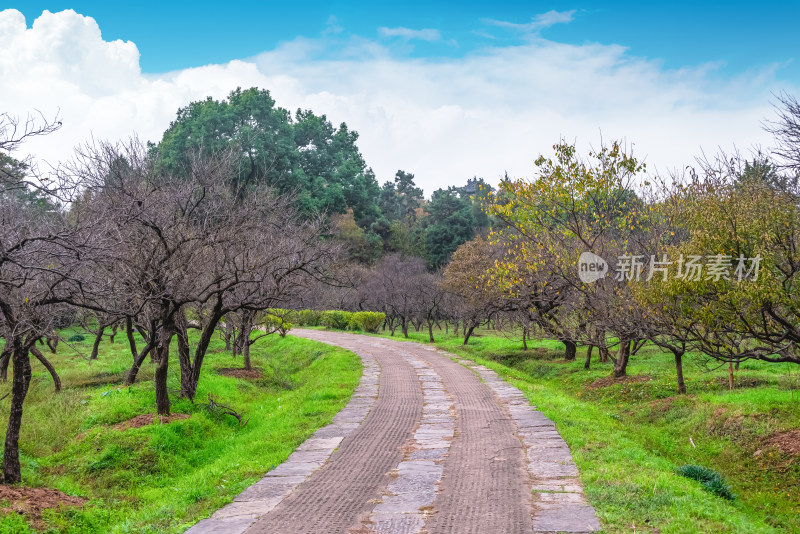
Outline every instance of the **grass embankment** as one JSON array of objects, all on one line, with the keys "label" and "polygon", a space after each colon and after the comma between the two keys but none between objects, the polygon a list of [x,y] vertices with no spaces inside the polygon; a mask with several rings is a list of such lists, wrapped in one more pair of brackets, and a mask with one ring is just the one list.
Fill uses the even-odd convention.
[{"label": "grass embankment", "polygon": [[[639,379],[616,383],[599,382],[610,375],[611,365],[592,361],[592,371],[583,370],[585,350],[579,350],[577,362],[564,362],[564,345],[551,341],[530,342],[528,351],[522,351],[521,341],[483,330],[464,347],[460,338],[438,332],[436,346],[490,367],[521,389],[538,409],[551,418],[571,448],[590,502],[595,506],[607,532],[715,533],[720,532],[800,532],[800,459],[770,445],[768,438],[782,432],[800,429],[800,392],[797,388],[800,369],[790,364],[743,363],[736,375],[736,388],[728,391],[727,366],[721,368],[697,355],[683,358],[689,395],[676,395],[674,359],[655,347],[647,346],[631,359],[628,374]],[[738,496],[733,502],[703,490],[700,483],[677,475],[676,468],[685,464],[699,464],[720,472]],[[427,332],[411,333],[413,341],[426,342]]]},{"label": "grass embankment", "polygon": [[[38,361],[33,361],[34,376],[25,406],[21,442],[24,485],[53,488],[89,499],[85,506],[45,511],[41,520],[36,522],[36,530],[73,533],[180,532],[226,503],[282,461],[309,435],[326,423],[345,405],[360,377],[361,363],[353,353],[309,340],[273,336],[252,346],[253,365],[263,370],[263,379],[242,379],[219,375],[219,369],[242,367],[242,358],[234,359],[216,339],[206,359],[195,402],[173,398],[172,413],[191,414],[187,419],[123,430],[113,427],[142,414],[154,413],[153,364],[144,364],[137,385],[123,388],[122,379],[132,360],[123,332],[113,345],[104,339],[98,361],[89,361],[62,343],[56,355],[47,354],[61,375],[64,390],[54,395],[52,381]],[[34,532],[29,519],[11,512],[0,515],[0,533]],[[215,414],[207,409],[209,393],[250,420],[244,427],[233,416]],[[179,389],[177,358],[170,365],[170,388]],[[86,356],[91,352],[92,335],[73,345]],[[10,383],[0,385],[0,397],[10,390]],[[0,403],[7,414],[8,398]]]}]

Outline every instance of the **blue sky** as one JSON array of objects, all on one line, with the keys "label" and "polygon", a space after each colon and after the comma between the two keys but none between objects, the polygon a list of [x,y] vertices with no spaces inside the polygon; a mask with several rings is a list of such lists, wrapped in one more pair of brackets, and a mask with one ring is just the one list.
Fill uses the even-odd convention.
[{"label": "blue sky", "polygon": [[74,145],[94,139],[122,140],[132,135],[156,142],[181,106],[206,97],[223,98],[238,86],[267,88],[281,107],[311,109],[336,123],[345,122],[360,134],[359,147],[381,181],[390,179],[399,168],[414,173],[426,193],[479,176],[496,183],[506,172],[515,177],[531,176],[534,160],[562,138],[584,150],[614,138],[630,145],[654,173],[666,174],[693,164],[699,153],[770,146],[762,123],[774,115],[775,94],[784,91],[800,96],[800,2],[526,2],[400,2],[391,4],[318,1],[249,4],[233,0],[225,2],[135,2],[123,7],[111,2],[26,2],[0,12],[0,110],[22,115],[34,110],[60,115],[65,126],[56,134],[26,144],[27,151],[54,164],[71,156]]},{"label": "blue sky", "polygon": [[29,23],[45,9],[54,12],[69,8],[96,19],[106,39],[134,40],[140,50],[142,70],[155,73],[252,56],[298,36],[314,37],[324,31],[331,15],[346,33],[372,37],[378,36],[380,27],[428,28],[440,31],[440,42],[415,42],[413,46],[396,52],[420,57],[461,56],[481,47],[512,45],[520,39],[522,32],[491,24],[487,19],[525,24],[538,14],[550,11],[575,11],[572,23],[556,25],[543,31],[543,36],[556,41],[575,44],[594,42],[627,46],[633,55],[662,60],[665,68],[678,68],[719,61],[720,74],[729,74],[772,63],[780,64],[779,78],[800,82],[800,1],[724,2],[672,1],[564,2],[476,1],[440,2],[411,1],[395,2],[345,2],[309,0],[302,2],[162,2],[140,1],[123,6],[115,2],[23,2],[16,5]]}]

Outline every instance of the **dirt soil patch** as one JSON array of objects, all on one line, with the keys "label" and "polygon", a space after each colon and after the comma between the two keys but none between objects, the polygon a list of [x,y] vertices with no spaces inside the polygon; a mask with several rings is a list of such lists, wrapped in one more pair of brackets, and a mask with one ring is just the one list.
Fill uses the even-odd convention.
[{"label": "dirt soil patch", "polygon": [[764,443],[764,447],[775,447],[783,453],[792,458],[796,458],[800,456],[800,430],[792,430],[790,431],[774,433],[767,437]]},{"label": "dirt soil patch", "polygon": [[42,510],[64,506],[81,506],[88,500],[84,498],[71,496],[54,489],[5,486],[0,485],[0,500],[10,503],[0,508],[3,512],[13,512],[23,515],[32,520],[36,528],[41,529],[47,527],[42,521]]},{"label": "dirt soil patch", "polygon": [[657,399],[651,402],[652,411],[656,412],[668,412],[671,408],[675,400],[675,397],[665,397],[667,398]]},{"label": "dirt soil patch", "polygon": [[652,380],[651,376],[641,375],[637,375],[633,376],[628,376],[620,378],[608,377],[603,378],[593,381],[588,387],[592,389],[611,386],[617,384],[646,382]]},{"label": "dirt soil patch", "polygon": [[263,374],[260,370],[254,369],[248,370],[236,368],[223,368],[218,370],[218,374],[225,376],[243,379],[258,379],[263,378]]},{"label": "dirt soil patch", "polygon": [[116,430],[126,430],[132,428],[140,428],[157,422],[160,423],[167,423],[178,420],[188,419],[191,415],[187,414],[180,414],[179,413],[166,416],[158,416],[155,414],[145,414],[137,416],[129,420],[121,422],[112,427]]}]

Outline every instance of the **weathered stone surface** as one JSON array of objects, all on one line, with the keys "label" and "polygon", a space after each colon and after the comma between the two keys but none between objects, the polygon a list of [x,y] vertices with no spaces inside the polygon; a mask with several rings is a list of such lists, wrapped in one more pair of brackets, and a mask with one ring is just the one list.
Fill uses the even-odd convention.
[{"label": "weathered stone surface", "polygon": [[312,437],[307,440],[296,449],[297,450],[331,449],[332,450],[339,446],[342,440],[342,437],[318,438]]},{"label": "weathered stone surface", "polygon": [[283,463],[268,473],[272,477],[276,477],[300,475],[310,475],[312,471],[322,466],[322,462],[298,462],[288,461]]},{"label": "weathered stone surface", "polygon": [[222,519],[224,518],[246,516],[251,517],[254,519],[271,511],[284,497],[284,494],[267,499],[261,500],[235,501],[218,510],[213,514],[212,518]]},{"label": "weathered stone surface", "polygon": [[248,487],[233,500],[236,501],[242,501],[265,500],[280,496],[285,496],[294,488],[305,479],[305,476],[295,476],[293,477],[266,477],[260,481]]},{"label": "weathered stone surface", "polygon": [[586,504],[583,496],[581,493],[571,492],[547,492],[545,493],[540,493],[536,502],[536,505],[541,508],[544,507],[549,507],[560,506],[564,504]]},{"label": "weathered stone surface", "polygon": [[413,534],[421,531],[424,526],[424,521],[421,514],[408,514],[382,513],[373,515],[371,528],[377,534]]},{"label": "weathered stone surface", "polygon": [[431,505],[434,501],[436,495],[435,491],[435,487],[431,486],[429,491],[424,491],[409,493],[402,493],[384,497],[382,502],[374,508],[373,513],[412,513],[419,510],[422,507]]},{"label": "weathered stone surface", "polygon": [[446,456],[449,449],[444,447],[442,448],[422,449],[416,450],[410,454],[409,459],[423,459],[438,460],[442,459]]},{"label": "weathered stone surface", "polygon": [[527,453],[528,459],[532,462],[549,462],[572,463],[571,455],[568,447],[563,446],[561,447],[554,447],[539,449],[528,449]]},{"label": "weathered stone surface", "polygon": [[548,478],[571,477],[575,477],[579,475],[576,467],[573,463],[568,463],[541,461],[536,461],[534,462],[529,462],[529,469],[534,477]]},{"label": "weathered stone surface", "polygon": [[541,533],[549,532],[579,533],[596,531],[601,529],[601,525],[597,519],[593,508],[587,505],[573,504],[566,504],[556,508],[540,510],[534,514],[534,532]]},{"label": "weathered stone surface", "polygon": [[333,449],[310,449],[308,450],[296,450],[287,458],[287,462],[316,462],[318,463],[325,462],[333,451]]},{"label": "weathered stone surface", "polygon": [[253,520],[248,517],[237,517],[233,518],[219,519],[212,518],[202,520],[186,531],[186,534],[242,534],[252,524]]}]

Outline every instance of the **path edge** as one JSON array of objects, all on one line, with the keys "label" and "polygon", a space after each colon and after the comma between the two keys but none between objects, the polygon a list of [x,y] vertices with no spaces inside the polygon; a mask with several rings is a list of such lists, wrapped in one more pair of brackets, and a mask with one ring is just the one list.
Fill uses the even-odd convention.
[{"label": "path edge", "polygon": [[[362,375],[347,404],[334,417],[331,423],[320,428],[293,451],[285,461],[265,474],[263,478],[247,488],[234,498],[232,502],[214,512],[211,517],[202,520],[186,530],[184,534],[242,534],[262,516],[270,512],[298,486],[325,464],[344,438],[364,421],[377,400],[379,391],[380,365],[371,354],[359,354],[350,350],[362,360]],[[306,338],[299,331],[295,337]]]}]

